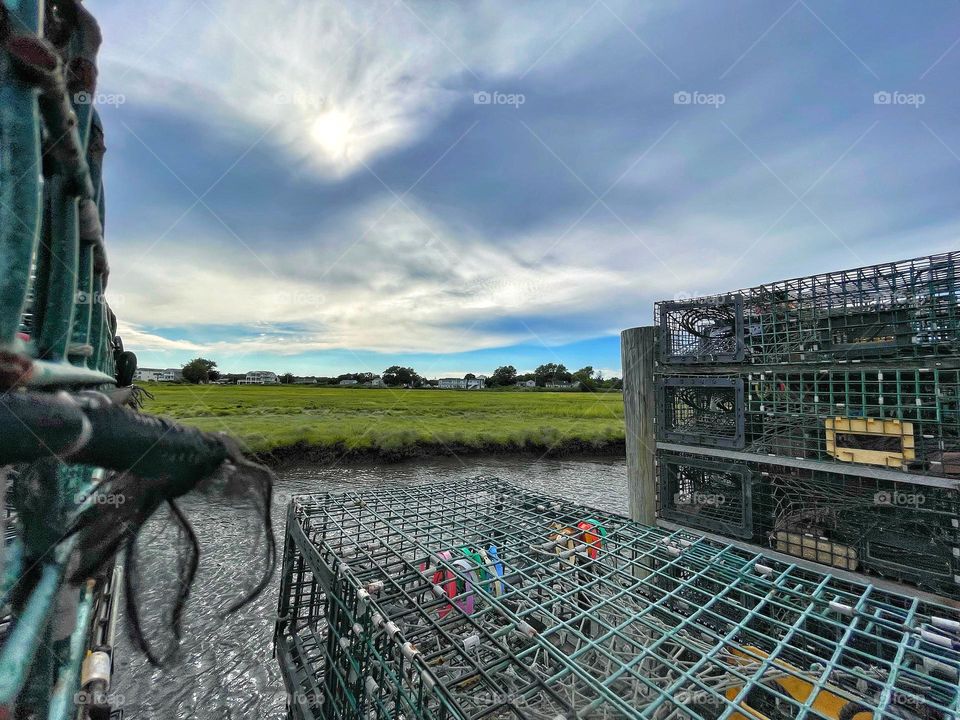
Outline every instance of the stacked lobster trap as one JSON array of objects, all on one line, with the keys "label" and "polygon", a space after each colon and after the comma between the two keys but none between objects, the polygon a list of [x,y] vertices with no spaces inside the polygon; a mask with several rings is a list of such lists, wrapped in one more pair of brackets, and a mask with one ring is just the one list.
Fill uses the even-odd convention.
[{"label": "stacked lobster trap", "polygon": [[662,519],[741,540],[831,567],[883,577],[960,599],[960,287],[960,253],[950,253],[781,282],[717,296],[656,303],[659,346],[657,372],[658,511]]},{"label": "stacked lobster trap", "polygon": [[275,647],[289,695],[290,718],[617,718],[777,720],[791,718],[946,720],[960,711],[960,611],[776,560],[680,530],[671,532],[579,505],[529,492],[495,479],[481,478],[459,482],[294,498],[289,509]]}]

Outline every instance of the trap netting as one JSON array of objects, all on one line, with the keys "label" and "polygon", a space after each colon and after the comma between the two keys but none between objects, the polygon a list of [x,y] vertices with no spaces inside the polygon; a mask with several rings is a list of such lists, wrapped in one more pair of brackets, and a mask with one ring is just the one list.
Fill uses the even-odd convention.
[{"label": "trap netting", "polygon": [[697,446],[742,449],[755,454],[875,466],[929,475],[960,477],[960,370],[936,368],[869,368],[847,369],[774,369],[712,376],[682,374],[657,378],[658,434],[661,441]]},{"label": "trap netting", "polygon": [[960,348],[960,253],[943,254],[776,282],[732,293],[685,300],[656,302],[654,315],[661,330],[660,361],[666,363],[755,363],[764,364],[838,362],[866,359],[899,359],[956,356]]},{"label": "trap netting", "polygon": [[479,478],[460,482],[295,498],[290,506],[275,644],[295,718],[611,718],[616,717],[778,719],[794,718],[947,720],[956,717],[960,700],[960,611],[779,562],[683,532],[670,533],[587,507],[525,491],[495,479]]},{"label": "trap netting", "polygon": [[658,456],[658,513],[661,518],[689,527],[748,541],[787,554],[844,570],[863,573],[913,585],[924,591],[960,599],[960,492],[954,482],[936,486],[866,477],[846,476],[824,470],[785,467],[768,462],[736,462],[687,453],[659,452]]}]

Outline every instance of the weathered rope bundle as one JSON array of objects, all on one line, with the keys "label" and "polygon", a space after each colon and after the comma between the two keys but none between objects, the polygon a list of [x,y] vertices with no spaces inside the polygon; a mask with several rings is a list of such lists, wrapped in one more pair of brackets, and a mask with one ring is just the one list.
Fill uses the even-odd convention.
[{"label": "weathered rope bundle", "polygon": [[[75,553],[69,565],[69,580],[78,584],[97,574],[122,548],[127,554],[126,597],[128,620],[134,641],[155,665],[171,659],[172,651],[161,658],[142,634],[137,595],[137,538],[146,521],[165,503],[189,544],[182,553],[177,596],[171,623],[175,639],[180,640],[180,620],[198,565],[200,550],[195,534],[175,500],[195,489],[226,493],[234,501],[248,500],[263,523],[265,554],[261,576],[249,592],[230,606],[228,612],[239,609],[265,588],[273,572],[277,554],[270,516],[273,475],[266,467],[247,460],[229,436],[202,432],[161,418],[149,416],[115,403],[108,394],[95,391],[56,394],[19,391],[6,393],[0,401],[0,464],[29,463],[18,475],[17,497],[30,497],[33,484],[48,477],[42,470],[52,457],[64,462],[99,467],[111,472],[87,494],[95,501],[82,506],[59,543],[76,535]],[[123,390],[113,394],[128,397]]]}]

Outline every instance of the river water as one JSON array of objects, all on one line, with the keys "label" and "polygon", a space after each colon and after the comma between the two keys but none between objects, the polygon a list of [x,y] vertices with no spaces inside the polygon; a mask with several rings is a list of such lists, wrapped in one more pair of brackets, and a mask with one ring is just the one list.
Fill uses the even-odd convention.
[{"label": "river water", "polygon": [[[229,617],[222,617],[222,610],[250,584],[256,530],[239,511],[201,496],[190,496],[181,503],[201,541],[202,555],[197,579],[184,619],[184,635],[179,662],[168,670],[154,669],[133,649],[121,626],[113,696],[129,720],[169,720],[173,718],[196,718],[200,720],[283,720],[285,693],[277,664],[272,655],[272,634],[277,602],[279,568],[271,586],[254,602]],[[519,457],[482,460],[435,459],[404,464],[298,468],[280,472],[275,494],[274,516],[278,553],[282,553],[285,510],[291,495],[371,487],[387,484],[412,484],[487,475],[609,511],[626,513],[627,503],[625,460],[540,460]],[[177,582],[173,572],[176,554],[175,535],[166,522],[152,521],[141,536],[142,604],[148,637],[168,637],[159,626],[164,608],[168,608]]]}]

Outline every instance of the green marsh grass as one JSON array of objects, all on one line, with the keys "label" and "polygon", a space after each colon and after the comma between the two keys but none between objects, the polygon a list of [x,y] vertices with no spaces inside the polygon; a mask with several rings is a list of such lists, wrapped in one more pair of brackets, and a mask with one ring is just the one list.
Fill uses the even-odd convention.
[{"label": "green marsh grass", "polygon": [[210,431],[227,431],[256,453],[303,445],[315,448],[340,448],[368,453],[394,453],[413,448],[498,450],[543,449],[572,444],[584,450],[609,448],[624,442],[623,406],[621,393],[466,391],[335,388],[293,385],[261,386],[181,385],[146,383],[155,399],[147,401],[146,410]]}]

